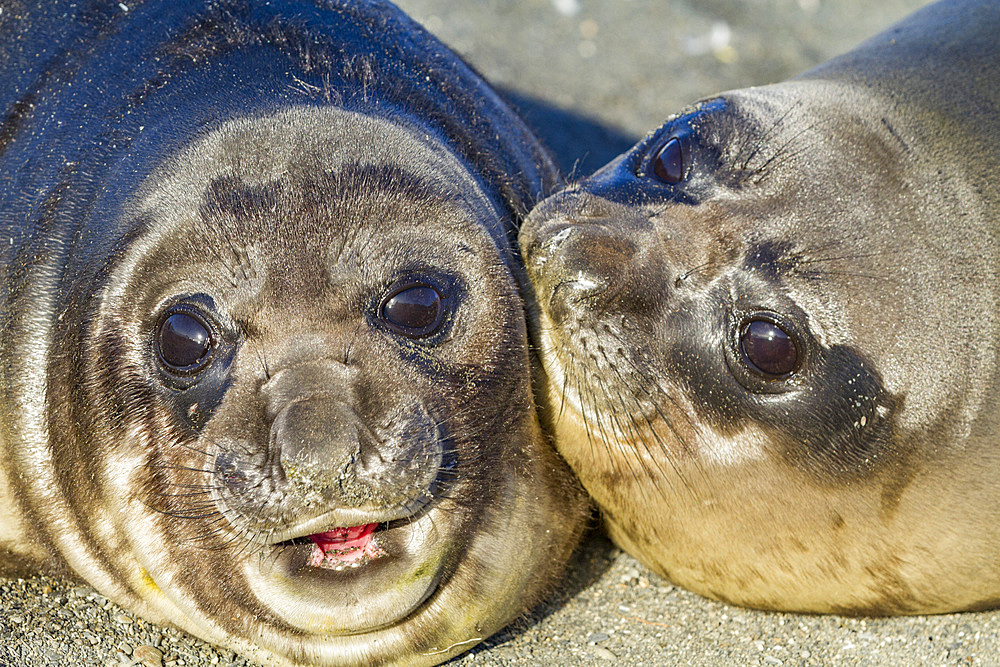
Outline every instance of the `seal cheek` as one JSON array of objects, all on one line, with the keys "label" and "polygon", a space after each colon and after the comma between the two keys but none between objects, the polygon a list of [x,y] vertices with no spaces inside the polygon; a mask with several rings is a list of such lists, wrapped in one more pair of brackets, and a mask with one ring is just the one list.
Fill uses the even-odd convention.
[{"label": "seal cheek", "polygon": [[711,464],[729,467],[737,467],[752,461],[764,460],[769,458],[764,446],[769,442],[769,436],[764,430],[753,424],[748,424],[739,431],[734,433],[719,433],[709,427],[703,428],[696,441],[700,450],[701,457]]}]

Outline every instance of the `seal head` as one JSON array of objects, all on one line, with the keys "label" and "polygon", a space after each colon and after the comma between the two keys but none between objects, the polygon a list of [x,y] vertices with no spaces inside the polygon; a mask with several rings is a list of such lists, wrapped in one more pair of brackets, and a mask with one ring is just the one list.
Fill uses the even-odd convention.
[{"label": "seal head", "polygon": [[993,606],[1000,592],[995,515],[1000,508],[994,423],[999,405],[996,368],[997,234],[998,190],[987,174],[1000,151],[996,86],[961,72],[991,72],[1000,13],[983,3],[945,3],[922,12],[842,58],[787,83],[720,94],[672,118],[601,171],[538,205],[521,231],[520,243],[536,293],[535,331],[546,373],[546,411],[559,448],[598,503],[615,540],[658,572],[697,592],[734,603],[770,609],[848,613],[923,613]]}]

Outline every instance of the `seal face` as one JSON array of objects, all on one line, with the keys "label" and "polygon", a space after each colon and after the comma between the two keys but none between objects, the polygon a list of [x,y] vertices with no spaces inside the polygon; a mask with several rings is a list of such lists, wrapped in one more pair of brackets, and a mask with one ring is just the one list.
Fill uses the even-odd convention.
[{"label": "seal face", "polygon": [[533,326],[546,373],[546,411],[559,448],[600,506],[613,539],[656,571],[709,597],[767,609],[869,614],[938,612],[994,606],[1000,592],[995,514],[1000,507],[996,447],[997,188],[986,175],[1000,151],[997,115],[995,44],[986,31],[1000,27],[1000,12],[984,3],[944,3],[920,13],[850,54],[783,84],[725,93],[679,114],[599,172],[536,206],[521,232],[520,245],[537,295]]},{"label": "seal face", "polygon": [[[0,463],[3,564],[70,571],[148,619],[171,624],[265,662],[281,664],[435,664],[467,649],[527,609],[561,571],[587,517],[584,495],[540,431],[532,396],[524,313],[510,241],[514,220],[555,177],[544,154],[517,118],[457,59],[389,5],[345,3],[320,12],[308,4],[184,6],[151,2],[116,18],[79,14],[86,53],[62,52],[32,82],[10,84],[22,101],[11,105],[3,130],[4,270]],[[124,47],[143,53],[134,72],[116,71]],[[45,34],[45,12],[25,17]]]}]

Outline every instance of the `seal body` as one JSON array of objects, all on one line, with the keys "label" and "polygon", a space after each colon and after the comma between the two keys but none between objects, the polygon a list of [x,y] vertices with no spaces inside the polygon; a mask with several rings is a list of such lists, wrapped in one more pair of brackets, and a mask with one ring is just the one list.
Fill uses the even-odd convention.
[{"label": "seal body", "polygon": [[547,156],[521,122],[467,66],[392,6],[381,2],[6,3],[0,18],[0,73],[5,114],[0,131],[2,262],[0,325],[0,565],[4,572],[46,570],[75,575],[152,622],[169,623],[269,664],[434,664],[465,650],[526,610],[558,576],[587,516],[585,496],[540,431],[532,396],[523,306],[513,248],[515,221],[557,178]]},{"label": "seal body", "polygon": [[538,205],[522,229],[520,241],[538,304],[533,323],[545,369],[542,394],[558,447],[599,505],[612,538],[658,573],[707,597],[765,609],[856,614],[929,613],[994,607],[1000,597],[1000,453],[997,336],[1000,194],[993,173],[1000,154],[1000,9],[995,3],[963,1],[931,5],[842,57],[781,84],[723,93],[674,117],[599,172]]}]

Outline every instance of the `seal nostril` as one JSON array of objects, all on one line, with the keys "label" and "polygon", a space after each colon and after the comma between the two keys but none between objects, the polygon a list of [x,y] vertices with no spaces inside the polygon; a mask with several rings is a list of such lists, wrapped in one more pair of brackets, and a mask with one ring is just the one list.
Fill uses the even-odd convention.
[{"label": "seal nostril", "polygon": [[549,280],[552,287],[548,302],[550,316],[557,322],[563,321],[575,313],[600,312],[604,310],[604,301],[615,297],[632,274],[636,248],[633,242],[618,237],[615,229],[602,225],[581,224],[564,228],[552,236],[549,246],[552,250],[543,277]]},{"label": "seal nostril", "polygon": [[608,284],[604,281],[598,281],[590,277],[582,275],[575,279],[562,281],[556,284],[552,291],[548,302],[550,315],[557,322],[562,322],[575,313],[582,313],[592,309],[592,301],[608,290]]}]

